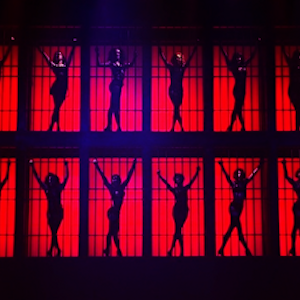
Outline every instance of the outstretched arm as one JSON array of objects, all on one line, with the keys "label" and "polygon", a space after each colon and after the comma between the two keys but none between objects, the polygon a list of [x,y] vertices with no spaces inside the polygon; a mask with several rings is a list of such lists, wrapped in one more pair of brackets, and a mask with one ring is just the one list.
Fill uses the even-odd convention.
[{"label": "outstretched arm", "polygon": [[233,184],[232,179],[231,181],[230,176],[225,169],[223,165],[223,163],[224,162],[220,161],[218,162],[221,167],[222,170],[225,175],[227,182],[232,186]]},{"label": "outstretched arm", "polygon": [[75,48],[75,46],[73,46],[68,58],[66,64],[67,62],[67,67],[69,67],[74,56]]},{"label": "outstretched arm", "polygon": [[252,173],[248,176],[247,181],[248,184],[254,177],[256,173],[257,175],[257,172],[260,170],[263,163],[262,159],[258,167],[254,169]]},{"label": "outstretched arm", "polygon": [[284,169],[284,173],[285,179],[287,179],[288,182],[293,186],[294,186],[295,182],[292,178],[288,176],[286,164],[286,160],[284,160],[286,159],[282,160],[282,164]]},{"label": "outstretched arm", "polygon": [[136,164],[136,159],[134,159],[134,161],[130,170],[128,173],[126,180],[124,181],[122,185],[124,186],[124,188],[127,186],[133,174]]},{"label": "outstretched arm", "polygon": [[157,174],[161,180],[167,187],[167,189],[171,191],[172,192],[174,192],[174,188],[172,187],[171,186],[167,181],[167,180],[162,177],[159,170],[158,169]]},{"label": "outstretched arm", "polygon": [[185,68],[189,67],[191,61],[197,49],[197,45],[194,46],[196,47],[194,47],[192,52],[188,59],[187,60],[187,61],[184,65],[183,67]]},{"label": "outstretched arm", "polygon": [[3,180],[0,184],[0,193],[2,189],[6,183],[8,179],[9,173],[10,164],[11,164],[10,160],[8,160],[7,165],[7,172],[5,178]]},{"label": "outstretched arm", "polygon": [[12,47],[11,43],[8,47],[8,48],[1,61],[0,62],[0,69],[2,67],[7,59]]},{"label": "outstretched arm", "polygon": [[50,66],[48,67],[55,67],[55,66],[54,62],[52,62],[49,56],[39,47],[38,48],[39,52],[43,55],[44,59],[46,60],[48,65]]},{"label": "outstretched arm", "polygon": [[35,177],[39,184],[42,189],[46,190],[47,188],[48,187],[44,184],[46,183],[43,183],[41,179],[38,175],[34,166],[33,160],[30,160],[29,163],[31,165],[33,172],[34,177]]},{"label": "outstretched arm", "polygon": [[159,54],[163,61],[166,67],[171,67],[172,66],[167,60],[165,55],[162,51],[162,48],[161,47],[157,48],[159,49]]},{"label": "outstretched arm", "polygon": [[134,55],[132,61],[130,63],[126,63],[125,66],[127,68],[131,67],[135,64],[137,56],[137,52],[135,50]]},{"label": "outstretched arm", "polygon": [[186,186],[189,190],[190,189],[192,185],[198,176],[200,169],[200,168],[198,165],[196,172],[194,176],[191,180],[190,183]]},{"label": "outstretched arm", "polygon": [[65,168],[65,175],[63,183],[61,184],[61,188],[64,189],[68,180],[69,176],[69,171],[68,162],[66,161],[64,162]]},{"label": "outstretched arm", "polygon": [[93,162],[96,168],[96,169],[100,174],[103,180],[104,185],[109,189],[110,189],[110,185],[111,186],[104,174],[103,172],[98,165],[98,163],[96,159],[94,159]]},{"label": "outstretched arm", "polygon": [[290,58],[288,54],[286,53],[285,48],[282,44],[282,51],[287,64],[289,65],[290,63]]},{"label": "outstretched arm", "polygon": [[227,66],[229,66],[230,65],[230,61],[228,57],[228,54],[227,53],[221,45],[220,44],[220,49],[225,59]]},{"label": "outstretched arm", "polygon": [[111,63],[110,61],[104,63],[100,63],[99,56],[100,56],[99,53],[99,48],[97,47],[95,48],[97,63],[97,67],[108,67],[112,64]]}]

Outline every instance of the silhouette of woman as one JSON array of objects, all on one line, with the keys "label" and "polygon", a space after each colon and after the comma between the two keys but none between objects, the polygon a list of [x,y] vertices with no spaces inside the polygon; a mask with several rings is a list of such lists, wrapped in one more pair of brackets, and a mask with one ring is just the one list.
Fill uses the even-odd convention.
[{"label": "silhouette of woman", "polygon": [[120,122],[120,103],[121,91],[125,75],[125,70],[133,66],[135,62],[137,57],[137,53],[135,52],[132,62],[128,63],[124,63],[124,54],[122,49],[118,48],[112,48],[109,53],[108,61],[104,63],[100,63],[99,58],[99,48],[97,47],[95,48],[97,59],[97,67],[109,67],[111,70],[113,78],[109,86],[109,89],[111,93],[110,103],[110,107],[108,111],[108,124],[104,131],[112,131],[112,116],[114,113],[116,122],[118,127],[118,131],[121,131]]},{"label": "silhouette of woman", "polygon": [[167,61],[165,54],[162,51],[161,47],[159,47],[159,53],[166,67],[170,71],[171,83],[169,89],[169,96],[171,100],[174,107],[173,119],[173,123],[171,131],[173,133],[175,126],[177,120],[180,123],[181,131],[183,131],[182,118],[180,115],[180,108],[182,104],[183,94],[183,88],[182,84],[184,73],[190,63],[192,58],[196,51],[197,47],[196,45],[186,63],[184,60],[184,57],[182,53],[178,52],[172,55],[171,63]]},{"label": "silhouette of woman", "polygon": [[8,180],[9,173],[9,169],[11,164],[10,160],[8,160],[7,165],[7,172],[5,177],[1,183],[0,181],[0,194],[4,186]]},{"label": "silhouette of woman", "polygon": [[[257,47],[251,55],[245,62],[244,57],[241,53],[235,52],[233,55],[231,61],[222,46],[220,46],[221,51],[223,54],[228,68],[231,72],[235,79],[235,83],[233,91],[233,95],[235,99],[235,103],[234,108],[232,112],[231,118],[231,122],[226,131],[232,131],[232,128],[237,116],[238,116],[242,127],[241,131],[245,131],[245,127],[244,120],[242,114],[242,110],[244,103],[245,98],[246,76],[246,72],[248,64],[250,63],[255,56],[257,49]],[[262,40],[259,37],[258,41]]]},{"label": "silhouette of woman", "polygon": [[172,192],[175,197],[175,204],[173,208],[173,217],[175,224],[175,232],[173,238],[172,244],[170,249],[167,253],[168,256],[172,256],[172,252],[178,239],[180,246],[180,256],[183,256],[184,245],[183,244],[183,236],[181,231],[187,218],[189,209],[188,206],[188,197],[187,193],[196,179],[200,171],[200,167],[198,165],[196,173],[187,186],[183,186],[184,178],[183,174],[176,173],[174,176],[174,180],[176,187],[172,187],[167,181],[167,180],[162,177],[159,170],[157,173],[159,177],[162,181],[166,185],[168,190]]},{"label": "silhouette of woman", "polygon": [[299,50],[295,50],[291,58],[289,57],[284,48],[284,46],[282,46],[282,51],[289,68],[289,72],[290,82],[288,90],[288,94],[291,102],[294,107],[296,114],[296,131],[299,131],[300,123],[300,52]]},{"label": "silhouette of woman", "polygon": [[122,184],[120,176],[116,174],[112,175],[111,182],[110,184],[102,171],[99,167],[96,158],[93,162],[97,170],[100,174],[103,180],[104,185],[106,186],[110,193],[113,202],[113,206],[108,210],[107,215],[109,222],[109,230],[107,236],[107,244],[106,249],[103,250],[103,255],[110,256],[111,238],[113,237],[115,244],[117,248],[117,255],[121,257],[122,253],[120,248],[120,244],[118,236],[119,230],[120,225],[119,224],[120,212],[123,202],[125,194],[125,189],[129,182],[134,171],[136,163],[136,159],[135,158],[133,164],[128,174],[126,179]]},{"label": "silhouette of woman", "polygon": [[[60,50],[54,53],[53,62],[50,58],[42,49],[38,47],[38,49],[45,59],[56,77],[56,79],[52,86],[51,85],[50,93],[53,97],[54,103],[54,110],[52,115],[52,119],[48,131],[52,131],[54,124],[57,123],[57,131],[60,131],[59,120],[59,111],[66,97],[66,93],[68,88],[68,70],[70,66],[72,59],[74,55],[75,46],[74,45],[67,60]],[[74,43],[77,39],[73,39]]]},{"label": "silhouette of woman", "polygon": [[293,207],[294,220],[294,224],[293,229],[291,235],[292,242],[292,246],[289,252],[292,256],[295,256],[295,248],[296,234],[297,230],[300,230],[300,169],[297,170],[295,174],[297,180],[293,180],[292,178],[288,176],[286,164],[286,160],[283,160],[282,162],[284,170],[285,179],[292,185],[293,189],[296,193],[298,198],[294,204]]},{"label": "silhouette of woman", "polygon": [[[10,43],[7,50],[4,55],[2,59],[1,61],[0,59],[0,73],[1,75],[2,68],[4,64],[7,59],[10,52],[12,48],[12,44]],[[13,37],[11,37],[11,41],[13,41],[16,39]]]},{"label": "silhouette of woman", "polygon": [[59,257],[61,253],[61,249],[60,249],[58,244],[57,233],[61,223],[63,219],[63,210],[61,202],[61,194],[66,185],[67,181],[69,177],[69,170],[67,161],[64,162],[65,168],[65,175],[64,182],[60,183],[58,176],[52,173],[48,173],[46,177],[44,183],[38,175],[34,166],[33,160],[28,161],[32,167],[34,177],[35,177],[39,184],[41,188],[45,191],[48,203],[47,218],[48,222],[52,235],[51,247],[47,252],[47,256],[50,257],[52,256],[53,248],[57,248],[57,254],[54,256]]},{"label": "silhouette of woman", "polygon": [[242,212],[243,208],[244,201],[246,198],[246,192],[247,184],[252,180],[254,176],[258,171],[261,168],[262,162],[260,164],[257,168],[255,168],[248,178],[245,178],[245,174],[244,170],[239,168],[235,170],[233,175],[234,181],[231,180],[230,175],[226,171],[223,165],[223,161],[218,161],[219,165],[221,166],[222,170],[225,175],[227,180],[231,187],[233,192],[233,200],[230,205],[229,209],[231,220],[229,227],[226,233],[223,238],[223,242],[221,247],[218,252],[219,255],[224,256],[224,249],[228,240],[230,237],[232,232],[235,227],[237,228],[238,232],[239,239],[246,251],[246,256],[252,256],[252,255],[247,245],[243,234],[241,225],[240,220],[240,216]]}]

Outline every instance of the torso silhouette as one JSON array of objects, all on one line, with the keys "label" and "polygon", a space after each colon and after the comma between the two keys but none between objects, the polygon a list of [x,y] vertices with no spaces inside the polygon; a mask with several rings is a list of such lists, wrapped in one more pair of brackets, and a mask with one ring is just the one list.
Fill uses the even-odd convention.
[{"label": "torso silhouette", "polygon": [[55,213],[56,213],[62,209],[61,200],[61,195],[62,189],[60,186],[56,187],[49,187],[47,186],[45,191],[48,202],[48,213],[52,214]]},{"label": "torso silhouette", "polygon": [[113,206],[117,211],[119,214],[122,205],[125,194],[124,188],[123,185],[117,186],[119,187],[113,187],[112,185],[109,187],[109,191],[111,195],[111,198],[113,202]]},{"label": "torso silhouette", "polygon": [[246,74],[246,64],[244,63],[240,63],[242,64],[230,64],[229,69],[232,73],[235,79],[234,94],[234,96],[239,97],[243,97],[245,94]]},{"label": "torso silhouette", "polygon": [[[184,67],[179,67],[171,66],[169,67],[171,82],[169,90],[171,98],[176,97],[178,97],[178,103],[174,103],[175,105],[178,104],[178,105],[182,103],[183,89],[182,83],[184,72]],[[174,99],[170,99],[173,100],[174,102]]]},{"label": "torso silhouette", "polygon": [[299,61],[296,63],[292,61],[289,64],[290,83],[288,93],[294,105],[296,100],[298,104],[300,101],[300,99],[298,99],[300,96],[300,61]]},{"label": "torso silhouette", "polygon": [[188,198],[187,194],[188,190],[187,188],[182,186],[183,187],[175,187],[173,190],[173,191],[175,198],[175,205],[185,208],[186,207],[187,209],[188,205]]},{"label": "torso silhouette", "polygon": [[123,85],[123,81],[125,76],[125,70],[124,65],[117,61],[113,63],[112,62],[110,66],[112,73],[113,79],[113,83],[121,86]]},{"label": "torso silhouette", "polygon": [[296,202],[295,202],[293,206],[293,210],[294,214],[298,217],[300,217],[300,180],[296,181],[294,181],[293,188],[296,193],[298,198]]},{"label": "torso silhouette", "polygon": [[244,201],[246,198],[246,187],[248,182],[245,178],[244,180],[234,181],[232,183],[233,196],[233,200],[231,203],[230,212],[234,214],[239,215],[241,212],[243,208]]},{"label": "torso silhouette", "polygon": [[66,65],[55,65],[57,66],[53,66],[52,69],[56,77],[56,80],[53,85],[50,92],[53,95],[63,93],[65,94],[68,87],[68,69]]}]

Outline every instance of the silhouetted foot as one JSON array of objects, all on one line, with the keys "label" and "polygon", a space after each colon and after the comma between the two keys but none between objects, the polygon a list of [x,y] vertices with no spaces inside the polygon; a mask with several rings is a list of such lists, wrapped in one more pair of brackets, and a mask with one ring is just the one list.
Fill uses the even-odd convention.
[{"label": "silhouetted foot", "polygon": [[111,132],[112,131],[110,127],[107,127],[103,130],[106,132]]},{"label": "silhouetted foot", "polygon": [[289,251],[289,255],[295,256],[295,249],[293,246]]},{"label": "silhouetted foot", "polygon": [[183,257],[184,255],[182,251],[180,254],[180,257]]},{"label": "silhouetted foot", "polygon": [[118,257],[122,257],[123,256],[121,250],[119,248],[117,251],[117,255]]},{"label": "silhouetted foot", "polygon": [[109,254],[109,249],[104,249],[103,252],[103,256],[107,256],[108,258]]},{"label": "silhouetted foot", "polygon": [[48,250],[46,254],[48,258],[49,257],[52,257],[52,249],[50,250]]},{"label": "silhouetted foot", "polygon": [[248,249],[246,249],[246,256],[252,256],[252,254],[250,250]]},{"label": "silhouetted foot", "polygon": [[169,250],[167,253],[168,258],[169,257],[172,257],[172,250]]},{"label": "silhouetted foot", "polygon": [[61,251],[58,247],[57,251],[57,255],[56,253],[55,257],[60,257],[61,255]]},{"label": "silhouetted foot", "polygon": [[231,132],[232,131],[232,127],[230,126],[227,128],[227,132]]},{"label": "silhouetted foot", "polygon": [[174,132],[174,127],[172,127],[170,131],[170,132]]},{"label": "silhouetted foot", "polygon": [[242,131],[244,132],[245,131],[245,127],[242,127],[241,130]]},{"label": "silhouetted foot", "polygon": [[224,249],[220,248],[218,252],[218,253],[220,256],[224,256]]},{"label": "silhouetted foot", "polygon": [[119,127],[117,130],[117,132],[122,132],[121,128]]}]

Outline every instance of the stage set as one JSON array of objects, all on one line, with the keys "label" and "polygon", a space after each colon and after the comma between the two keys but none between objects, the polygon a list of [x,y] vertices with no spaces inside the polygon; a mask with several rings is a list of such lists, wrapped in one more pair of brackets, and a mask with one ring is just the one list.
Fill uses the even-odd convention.
[{"label": "stage set", "polygon": [[50,5],[36,1],[26,6],[21,2],[1,4],[0,41],[0,248],[1,299],[107,299],[111,298],[182,299],[268,299],[297,299],[300,261],[300,73],[300,25],[295,14],[299,5],[278,1],[269,6],[269,11],[258,1],[206,1],[185,1],[183,8],[171,2],[99,1],[68,3],[55,1]]}]

